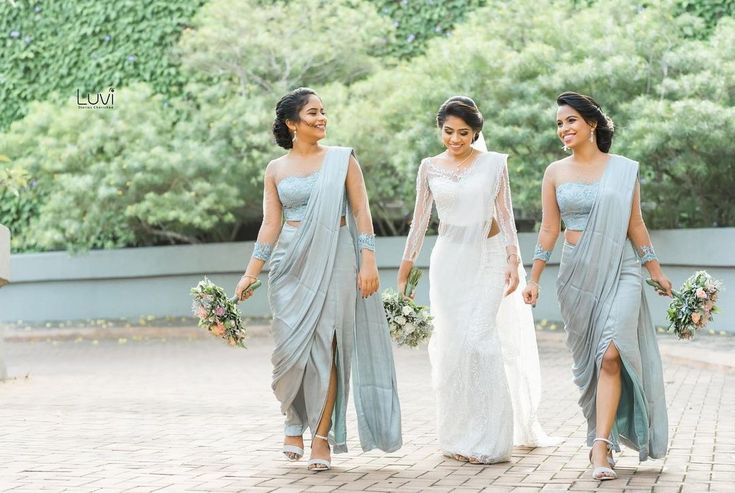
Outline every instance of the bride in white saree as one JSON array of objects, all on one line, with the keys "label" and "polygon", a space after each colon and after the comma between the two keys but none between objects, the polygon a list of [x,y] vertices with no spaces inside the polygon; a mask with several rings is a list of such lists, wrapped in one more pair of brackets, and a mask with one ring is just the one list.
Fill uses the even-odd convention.
[{"label": "bride in white saree", "polygon": [[437,432],[442,453],[458,460],[476,463],[494,463],[510,460],[512,445],[549,446],[559,442],[543,433],[536,414],[541,392],[540,371],[532,314],[516,288],[525,286],[511,201],[506,155],[487,151],[481,136],[483,119],[475,103],[469,98],[458,96],[445,101],[437,115],[437,122],[446,151],[437,156],[424,159],[419,167],[414,215],[398,277],[398,288],[402,293],[409,272],[422,246],[434,202],[437,208],[440,224],[430,263],[430,300],[435,330],[428,345],[437,407]]}]

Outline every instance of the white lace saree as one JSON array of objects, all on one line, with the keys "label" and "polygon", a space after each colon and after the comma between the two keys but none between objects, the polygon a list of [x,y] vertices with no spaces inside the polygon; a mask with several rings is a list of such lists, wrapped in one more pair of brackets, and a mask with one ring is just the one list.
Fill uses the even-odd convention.
[{"label": "white lace saree", "polygon": [[[413,220],[403,259],[414,261],[421,248],[434,202],[440,219],[438,238],[432,251],[430,265],[430,299],[435,328],[429,346],[437,408],[437,431],[441,449],[447,455],[459,454],[487,464],[509,460],[513,445],[542,446],[557,443],[543,432],[536,416],[541,386],[538,356],[531,308],[524,304],[520,294],[524,283],[511,295],[503,298],[505,269],[509,252],[518,253],[517,238],[512,210],[506,155],[493,152],[483,152],[474,161],[457,173],[428,158],[421,162],[417,179],[417,196]],[[494,218],[502,233],[488,238]],[[523,267],[519,266],[520,279],[524,279]]]}]

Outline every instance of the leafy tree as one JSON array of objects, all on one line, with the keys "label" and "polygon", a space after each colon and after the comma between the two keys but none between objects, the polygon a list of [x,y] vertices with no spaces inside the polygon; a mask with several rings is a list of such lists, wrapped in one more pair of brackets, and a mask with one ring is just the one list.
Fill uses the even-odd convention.
[{"label": "leafy tree", "polygon": [[408,59],[424,53],[428,41],[436,37],[448,36],[457,24],[472,16],[477,8],[487,4],[486,0],[378,0],[373,3],[381,14],[391,19],[395,30],[393,38],[386,48],[385,53],[403,59]]},{"label": "leafy tree", "polygon": [[[222,121],[207,121],[205,112],[200,119],[177,122],[173,111],[162,111],[165,99],[143,84],[119,91],[120,107],[109,111],[80,111],[70,106],[59,108],[47,103],[35,103],[24,120],[0,137],[0,146],[8,151],[36,180],[37,214],[27,220],[26,228],[20,228],[13,239],[16,249],[69,249],[108,248],[174,242],[198,242],[202,238],[224,240],[229,227],[235,222],[234,212],[243,207],[247,197],[257,195],[258,188],[249,184],[256,176],[235,159],[221,160],[222,154],[216,145],[209,145],[204,134],[221,130]],[[243,118],[238,127],[246,135],[249,120]],[[192,108],[179,108],[181,114],[198,114]],[[257,107],[258,101],[249,101],[248,108]],[[261,130],[264,122],[258,121],[254,124]],[[247,147],[253,152],[255,146],[248,142]]]},{"label": "leafy tree", "polygon": [[[652,2],[644,8],[634,2],[603,2],[569,12],[558,5],[521,0],[511,3],[496,2],[479,11],[449,38],[430,41],[426,55],[381,72],[344,90],[334,91],[338,137],[343,141],[354,143],[362,157],[373,201],[391,206],[389,211],[379,206],[375,217],[386,229],[411,211],[416,170],[421,157],[441,151],[432,116],[442,101],[456,93],[474,97],[486,117],[485,136],[491,149],[510,153],[511,186],[518,219],[534,222],[540,218],[540,183],[545,165],[565,155],[554,131],[555,97],[565,89],[594,95],[619,126],[613,150],[641,161],[643,174],[668,177],[644,182],[644,199],[648,204],[647,219],[654,228],[732,223],[732,199],[717,186],[706,195],[704,186],[697,188],[700,193],[687,202],[672,201],[671,190],[677,180],[687,180],[685,169],[670,166],[670,151],[677,148],[664,138],[680,132],[692,134],[692,126],[669,117],[689,99],[700,101],[704,114],[719,117],[698,129],[702,133],[716,121],[724,124],[732,106],[732,82],[735,78],[731,22],[723,19],[715,37],[702,41],[688,39],[686,32],[699,21],[691,17],[674,17],[667,1]],[[681,157],[727,187],[732,162],[724,136],[730,127],[726,126],[705,138],[701,133],[693,136],[701,142]],[[658,130],[641,106],[647,101],[663,101],[661,114],[668,122],[654,146],[643,152],[646,137],[635,129]],[[714,165],[715,155],[724,157],[721,165]]]},{"label": "leafy tree", "polygon": [[666,228],[707,226],[730,226],[735,224],[735,153],[732,139],[735,133],[735,24],[734,18],[721,21],[710,40],[686,42],[663,58],[668,68],[668,76],[661,81],[656,94],[640,96],[624,107],[624,112],[631,120],[629,131],[624,143],[625,151],[643,163],[643,194],[655,226]]},{"label": "leafy tree", "polygon": [[[0,164],[0,189],[4,193],[9,192],[17,195],[22,187],[25,187],[27,183],[27,172],[22,168],[5,165]],[[0,163],[9,163],[10,159],[4,155],[0,155]]]},{"label": "leafy tree", "polygon": [[685,13],[694,15],[702,19],[704,26],[696,30],[693,30],[686,34],[695,37],[704,38],[712,32],[721,19],[735,16],[735,0],[678,0],[676,3],[676,14]]},{"label": "leafy tree", "polygon": [[[388,22],[377,14],[369,3],[346,0],[313,0],[259,5],[255,0],[214,0],[205,6],[194,20],[194,27],[184,33],[179,44],[179,51],[185,66],[197,72],[238,82],[242,94],[253,90],[271,93],[282,93],[300,85],[317,85],[337,80],[346,83],[365,77],[377,68],[377,60],[372,54],[386,42],[390,29]],[[248,12],[248,15],[232,15],[233,12]]]},{"label": "leafy tree", "polygon": [[[17,194],[0,189],[0,222],[12,227],[15,250],[81,249],[252,238],[260,219],[263,167],[282,151],[273,144],[270,129],[274,104],[285,89],[310,84],[323,96],[330,118],[328,143],[354,146],[364,169],[375,221],[381,234],[404,233],[413,203],[416,171],[421,158],[442,151],[434,123],[435,110],[449,95],[464,94],[474,97],[486,117],[485,136],[491,149],[509,153],[513,199],[521,226],[530,228],[540,217],[540,183],[545,165],[565,155],[555,133],[555,96],[567,89],[594,95],[617,124],[613,151],[640,160],[645,216],[651,227],[687,227],[735,224],[732,134],[735,102],[735,19],[721,18],[708,36],[691,36],[705,26],[699,15],[677,13],[674,0],[564,3],[490,0],[450,33],[428,40],[425,54],[398,59],[383,51],[394,30],[364,2],[340,0],[325,7],[317,0],[298,3],[260,0],[214,0],[201,10],[181,40],[172,63],[181,63],[181,90],[175,98],[158,92],[154,84],[135,84],[115,92],[115,110],[80,111],[65,91],[29,106],[27,115],[0,134],[0,151],[30,180]],[[229,12],[254,12],[249,25]]]}]

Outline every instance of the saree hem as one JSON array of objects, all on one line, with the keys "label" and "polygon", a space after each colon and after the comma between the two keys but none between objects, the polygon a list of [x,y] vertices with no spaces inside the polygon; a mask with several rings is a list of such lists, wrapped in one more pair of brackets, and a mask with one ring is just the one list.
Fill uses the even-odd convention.
[{"label": "saree hem", "polygon": [[646,304],[640,268],[627,236],[632,199],[638,175],[638,163],[619,156],[613,156],[603,174],[598,194],[589,216],[587,226],[576,245],[565,243],[557,281],[557,293],[567,336],[567,345],[574,359],[573,373],[575,383],[581,392],[579,404],[588,423],[587,443],[590,447],[596,435],[596,398],[602,359],[610,344],[615,344],[621,363],[621,393],[609,438],[618,452],[621,443],[639,452],[640,459],[662,456],[667,447],[668,419],[665,405],[662,367],[653,326]]}]

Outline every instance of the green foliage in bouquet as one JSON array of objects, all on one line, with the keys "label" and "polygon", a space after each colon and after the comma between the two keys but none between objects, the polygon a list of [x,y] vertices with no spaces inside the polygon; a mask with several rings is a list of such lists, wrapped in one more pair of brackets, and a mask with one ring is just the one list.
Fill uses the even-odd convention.
[{"label": "green foliage in bouquet", "polygon": [[[693,339],[696,331],[701,329],[712,319],[712,315],[720,310],[716,305],[722,285],[720,281],[714,279],[705,271],[698,271],[685,281],[678,291],[672,291],[672,301],[667,310],[667,317],[669,321],[669,332],[676,334],[679,339]],[[658,292],[662,292],[662,286],[657,282],[647,278],[646,283],[655,288]]]},{"label": "green foliage in bouquet", "polygon": [[[245,341],[247,336],[247,330],[238,306],[238,300],[234,298],[228,298],[222,288],[213,283],[206,277],[190,290],[193,298],[192,309],[193,314],[199,319],[198,326],[204,328],[214,335],[225,340],[230,346],[246,347]],[[256,281],[249,289],[257,289],[260,285],[260,281]]]},{"label": "green foliage in bouquet", "polygon": [[416,347],[430,338],[433,329],[432,318],[427,307],[416,304],[412,298],[422,274],[420,270],[414,267],[410,271],[407,284],[403,294],[389,289],[382,292],[382,298],[391,336],[394,341],[400,346]]}]

